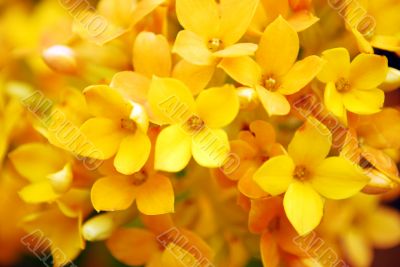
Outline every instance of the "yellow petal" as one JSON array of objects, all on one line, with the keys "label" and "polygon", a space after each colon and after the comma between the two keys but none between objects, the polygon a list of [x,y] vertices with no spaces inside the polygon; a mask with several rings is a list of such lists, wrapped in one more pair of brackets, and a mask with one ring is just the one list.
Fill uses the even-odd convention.
[{"label": "yellow petal", "polygon": [[349,82],[353,88],[364,89],[370,89],[374,88],[378,86],[385,81],[386,76],[388,71],[388,62],[386,57],[382,56],[367,54],[360,54],[353,60],[350,66]]},{"label": "yellow petal", "polygon": [[256,89],[260,101],[267,112],[269,116],[276,115],[287,115],[290,111],[290,105],[287,99],[281,94],[277,92],[272,92],[266,89],[261,86],[257,86]]},{"label": "yellow petal", "polygon": [[370,214],[366,222],[367,234],[375,247],[381,249],[386,249],[397,246],[400,242],[400,216],[397,211],[387,208],[381,207]]},{"label": "yellow petal", "polygon": [[[127,133],[121,130],[120,123],[104,118],[92,118],[83,123],[80,129],[81,132],[85,137],[83,145],[82,143],[83,149],[82,148],[79,153],[82,156],[86,156],[91,157],[96,156],[96,158],[102,160],[107,159],[113,156],[117,151],[122,140],[127,134]],[[99,152],[94,154],[92,148]]]},{"label": "yellow petal", "polygon": [[239,43],[227,47],[222,50],[213,53],[214,56],[223,58],[228,57],[237,57],[253,55],[254,53],[257,49],[257,45],[252,43]]},{"label": "yellow petal", "polygon": [[91,191],[91,200],[94,208],[98,211],[109,211],[122,210],[126,209],[131,206],[135,198],[132,181],[126,176],[111,176],[109,177],[105,177],[98,180],[93,184]]},{"label": "yellow petal", "polygon": [[137,188],[136,189],[136,199],[138,210],[144,214],[149,215],[156,215],[174,212],[174,194],[172,185],[170,181],[167,177],[160,174],[156,174],[148,178],[148,180]]},{"label": "yellow petal", "polygon": [[371,265],[373,257],[373,251],[370,242],[362,231],[353,227],[345,232],[342,237],[342,241],[343,247],[346,252],[348,261],[354,266],[366,267]]},{"label": "yellow petal", "polygon": [[256,59],[266,73],[273,74],[279,76],[285,74],[293,65],[298,55],[299,47],[299,40],[296,31],[291,27],[289,23],[280,16],[266,27],[259,44],[259,48],[256,53]]},{"label": "yellow petal", "polygon": [[87,87],[83,92],[89,111],[95,116],[101,117],[116,118],[120,119],[126,117],[129,113],[131,108],[128,102],[124,100],[121,94],[116,91],[105,85],[95,85]]},{"label": "yellow petal", "polygon": [[162,35],[157,35],[153,33],[149,32],[141,32],[136,38],[134,45],[133,54],[133,63],[135,71],[136,71],[150,78],[154,75],[165,77],[165,76],[169,76],[171,69],[171,60],[170,49],[169,44],[166,38]]},{"label": "yellow petal", "polygon": [[246,57],[228,58],[224,58],[218,66],[222,68],[226,73],[236,81],[244,85],[251,87],[255,87],[255,85],[259,83],[261,78],[261,69],[255,61],[249,57],[245,56]]},{"label": "yellow petal", "polygon": [[340,78],[347,78],[349,73],[350,67],[350,56],[346,48],[335,48],[327,50],[322,53],[322,58],[326,63],[320,72],[317,77],[321,81],[325,83],[332,82],[336,82]]},{"label": "yellow petal", "polygon": [[324,93],[324,103],[328,110],[332,112],[335,116],[340,117],[344,116],[345,112],[342,96],[336,89],[335,85],[333,82],[329,82],[326,86]]},{"label": "yellow petal", "polygon": [[314,173],[311,182],[315,189],[322,195],[327,198],[334,199],[342,199],[350,197],[357,193],[368,183],[369,179],[363,172],[363,170],[357,165],[344,158],[338,157],[331,157],[326,159],[314,169]]},{"label": "yellow petal", "polygon": [[47,202],[51,202],[57,199],[60,195],[56,194],[51,185],[48,181],[44,181],[42,182],[34,183],[26,186],[21,190],[19,192],[20,197],[26,202],[28,203],[35,204]]},{"label": "yellow petal", "polygon": [[227,125],[233,121],[237,115],[239,111],[239,99],[237,95],[236,90],[232,85],[226,85],[222,87],[217,87],[204,90],[200,93],[196,100],[197,113],[201,119],[205,122],[208,127],[215,128],[219,128],[223,127]]},{"label": "yellow petal", "polygon": [[158,136],[156,143],[155,152],[155,169],[160,170],[171,172],[177,172],[182,170],[187,165],[191,158],[191,137],[184,130],[180,125],[172,125],[162,130]]},{"label": "yellow petal", "polygon": [[159,245],[156,240],[156,237],[149,231],[144,229],[134,228],[121,228],[116,231],[113,234],[107,241],[106,244],[112,255],[121,262],[128,265],[133,266],[138,266],[145,265],[159,250]]},{"label": "yellow petal", "polygon": [[293,175],[295,168],[293,161],[290,157],[285,155],[281,155],[272,158],[266,161],[254,174],[253,178],[260,187],[265,191],[275,196],[283,193],[287,190],[289,185],[293,180]]},{"label": "yellow petal", "polygon": [[163,78],[153,77],[148,95],[148,100],[152,111],[155,117],[165,124],[166,123],[172,124],[184,122],[190,116],[194,114],[195,106],[194,99],[188,87],[182,82],[178,80],[170,78]]},{"label": "yellow petal", "polygon": [[283,94],[288,95],[293,94],[297,92],[303,88],[310,82],[314,79],[314,78],[320,71],[323,66],[324,62],[320,57],[314,56],[310,56],[300,61],[296,62],[286,75],[284,77],[281,85],[278,91]]},{"label": "yellow petal", "polygon": [[110,84],[110,87],[116,90],[123,95],[132,100],[139,103],[144,103],[147,99],[147,95],[150,85],[150,80],[145,76],[135,72],[129,71],[123,71],[117,73],[114,75]]},{"label": "yellow petal", "polygon": [[346,109],[354,113],[363,115],[367,115],[376,113],[380,111],[383,106],[385,97],[384,93],[382,90],[375,88],[376,89],[362,90],[352,90],[348,92],[343,95],[343,102]]},{"label": "yellow petal", "polygon": [[332,137],[331,133],[327,127],[316,119],[309,117],[305,123],[297,130],[293,138],[288,147],[288,153],[293,159],[296,165],[302,165],[306,167],[311,169],[312,167],[317,165],[325,159],[329,152],[331,148],[332,141]]},{"label": "yellow petal", "polygon": [[114,165],[117,171],[123,174],[127,175],[132,174],[138,171],[143,167],[147,160],[150,154],[151,147],[151,143],[149,137],[144,133],[139,130],[137,130],[135,134],[131,134],[125,137],[120,144],[118,151],[114,159]]},{"label": "yellow petal", "polygon": [[159,266],[172,267],[176,267],[197,266],[201,266],[199,262],[194,256],[194,255],[180,246],[172,242],[167,245],[166,249],[162,252],[161,261],[161,265]]},{"label": "yellow petal", "polygon": [[192,139],[192,153],[193,157],[197,163],[201,166],[210,168],[214,168],[221,167],[225,161],[229,152],[230,148],[227,134],[222,130],[219,129],[215,130],[209,128],[205,128],[205,129],[195,134]]},{"label": "yellow petal", "polygon": [[183,30],[178,33],[173,47],[172,52],[177,54],[187,61],[193,64],[198,65],[212,65],[214,61],[213,53],[207,48],[206,44],[206,40],[192,32],[187,30]]},{"label": "yellow petal", "polygon": [[178,19],[180,23],[184,28],[193,32],[205,38],[210,38],[214,37],[218,30],[220,25],[220,19],[219,8],[217,4],[214,0],[176,0],[176,14]]},{"label": "yellow petal", "polygon": [[66,157],[58,150],[48,145],[43,144],[39,143],[29,143],[20,146],[9,154],[9,158],[18,172],[25,178],[32,182],[46,180],[47,175],[54,173],[62,169],[66,162]]},{"label": "yellow petal", "polygon": [[300,32],[307,29],[319,21],[319,18],[314,16],[312,13],[306,10],[302,10],[304,11],[300,11],[296,12],[290,16],[289,15],[288,21],[297,32]]},{"label": "yellow petal", "polygon": [[221,13],[221,17],[220,34],[224,43],[228,45],[235,43],[243,36],[249,27],[251,20],[252,20],[259,2],[258,0],[222,0],[220,6]]},{"label": "yellow petal", "polygon": [[176,64],[174,68],[172,76],[177,79],[183,81],[190,89],[193,95],[197,94],[206,87],[206,86],[210,81],[214,73],[214,66],[201,66],[192,64],[184,60],[182,60]]},{"label": "yellow petal", "polygon": [[58,267],[67,265],[78,256],[82,249],[84,249],[85,244],[82,238],[81,231],[81,218],[80,216],[72,218],[66,217],[58,208],[50,208],[40,213],[36,213],[28,217],[22,222],[22,226],[26,232],[33,234],[38,233],[38,238],[33,240],[37,242],[35,242],[27,245],[32,245],[36,246],[40,244],[45,245],[44,241],[50,241],[50,248],[53,258],[53,266]]},{"label": "yellow petal", "polygon": [[322,218],[323,214],[323,206],[324,204],[322,199],[318,193],[314,191],[314,190],[309,184],[296,181],[291,183],[284,197],[284,206],[285,212],[289,220],[293,226],[300,235],[304,235],[310,232],[316,228],[320,222]]}]

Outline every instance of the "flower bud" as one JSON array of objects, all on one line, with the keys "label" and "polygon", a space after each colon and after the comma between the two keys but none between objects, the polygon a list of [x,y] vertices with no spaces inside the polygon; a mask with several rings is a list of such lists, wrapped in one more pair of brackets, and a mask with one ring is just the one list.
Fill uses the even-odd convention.
[{"label": "flower bud", "polygon": [[76,58],[75,53],[70,47],[61,45],[55,45],[48,48],[43,51],[42,56],[46,64],[52,69],[57,72],[64,74],[72,74],[76,73],[77,69],[77,62]]}]

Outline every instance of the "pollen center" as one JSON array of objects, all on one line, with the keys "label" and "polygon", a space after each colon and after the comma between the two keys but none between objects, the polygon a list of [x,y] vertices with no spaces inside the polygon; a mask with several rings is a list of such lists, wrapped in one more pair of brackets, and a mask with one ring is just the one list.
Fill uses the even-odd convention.
[{"label": "pollen center", "polygon": [[131,132],[135,132],[137,128],[135,121],[131,120],[133,119],[128,119],[124,118],[122,119],[121,120],[121,128],[127,130]]},{"label": "pollen center", "polygon": [[309,177],[309,173],[307,169],[303,166],[296,166],[295,170],[293,175],[295,179],[297,179],[301,181],[307,180]]},{"label": "pollen center", "polygon": [[195,115],[193,115],[187,120],[186,124],[189,129],[190,130],[194,131],[198,131],[204,128],[205,124],[203,120],[199,117]]},{"label": "pollen center", "polygon": [[218,38],[212,38],[208,41],[207,46],[210,51],[215,52],[221,49],[222,47],[222,40],[221,40]]},{"label": "pollen center", "polygon": [[337,90],[337,91],[341,92],[345,92],[350,90],[350,84],[348,80],[344,78],[340,78],[336,81],[335,86]]},{"label": "pollen center", "polygon": [[261,85],[266,89],[270,91],[276,91],[276,90],[278,87],[278,83],[276,79],[271,76],[264,76],[262,80]]}]

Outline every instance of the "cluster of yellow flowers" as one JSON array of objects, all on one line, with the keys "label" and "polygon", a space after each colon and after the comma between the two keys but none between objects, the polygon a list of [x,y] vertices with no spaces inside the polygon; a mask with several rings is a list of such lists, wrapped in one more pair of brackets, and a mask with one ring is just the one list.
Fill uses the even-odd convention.
[{"label": "cluster of yellow flowers", "polygon": [[400,197],[400,180],[397,165],[400,161],[400,2],[395,0],[107,0],[0,0],[0,265],[47,266],[137,266],[160,267],[225,266],[229,267],[260,266],[345,266],[366,267],[372,265],[374,250],[394,247],[400,244],[400,214],[391,203]]}]

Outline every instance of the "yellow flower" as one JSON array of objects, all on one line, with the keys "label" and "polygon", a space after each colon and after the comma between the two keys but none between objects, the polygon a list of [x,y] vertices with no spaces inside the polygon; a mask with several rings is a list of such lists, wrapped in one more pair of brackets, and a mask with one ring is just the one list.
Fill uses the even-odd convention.
[{"label": "yellow flower", "polygon": [[257,49],[257,45],[250,43],[237,43],[247,30],[258,4],[259,0],[244,0],[240,1],[232,0],[221,1],[218,5],[215,0],[176,0],[176,11],[179,22],[186,29],[179,32],[175,41],[173,52],[178,54],[187,61],[193,64],[200,65],[213,65],[218,58],[234,57],[250,55]]},{"label": "yellow flower", "polygon": [[279,1],[271,0],[260,0],[261,4],[258,9],[250,27],[250,32],[254,33],[257,35],[261,35],[266,25],[270,23],[278,17],[281,16],[286,19],[291,26],[298,32],[302,31],[307,29],[319,21],[319,19],[313,15],[312,10],[311,0],[300,0],[302,1],[284,0]]},{"label": "yellow flower", "polygon": [[360,167],[341,157],[330,157],[326,158],[331,148],[331,134],[325,126],[315,119],[310,118],[296,133],[288,148],[288,155],[274,157],[267,161],[258,169],[253,178],[260,186],[264,190],[272,195],[279,195],[285,192],[284,201],[284,205],[285,211],[289,220],[300,235],[306,234],[313,230],[319,223],[322,217],[324,201],[321,196],[332,199],[342,199],[350,197],[360,191],[367,183],[369,179],[364,174]]},{"label": "yellow flower", "polygon": [[327,62],[319,74],[318,79],[326,84],[324,95],[324,102],[328,110],[340,118],[346,117],[346,110],[354,113],[363,115],[376,113],[380,111],[384,102],[384,92],[377,88],[385,79],[388,69],[388,63],[386,57],[376,55],[364,54],[360,54],[350,63],[350,56],[348,52],[345,48],[334,48],[323,52],[322,57]]},{"label": "yellow flower", "polygon": [[30,143],[20,146],[9,154],[10,159],[19,174],[20,174],[31,183],[19,191],[19,194],[24,201],[30,203],[35,203],[50,202],[55,200],[60,197],[61,194],[66,192],[72,187],[73,176],[71,166],[68,159],[68,156],[61,151],[49,145],[40,143]]},{"label": "yellow flower", "polygon": [[92,118],[83,123],[80,130],[86,137],[96,148],[95,154],[92,149],[82,150],[81,155],[102,160],[108,159],[115,155],[114,161],[114,165],[118,172],[128,175],[137,172],[143,167],[149,156],[151,147],[151,143],[147,133],[149,122],[143,107],[136,103],[127,100],[115,90],[105,85],[89,86],[84,91],[86,102],[91,113],[96,118]]},{"label": "yellow flower", "polygon": [[56,206],[52,206],[44,211],[31,214],[22,221],[22,227],[28,234],[21,240],[30,250],[37,249],[40,244],[48,245],[53,257],[54,266],[57,267],[65,266],[78,256],[81,251],[85,248],[85,243],[81,234],[82,214],[78,214],[74,216],[65,213]]},{"label": "yellow flower", "polygon": [[296,93],[308,84],[318,73],[323,65],[323,61],[318,56],[310,56],[300,61],[296,62],[299,51],[299,40],[296,31],[280,16],[266,28],[261,38],[258,49],[256,53],[256,63],[250,57],[230,58],[223,59],[219,66],[225,70],[231,77],[240,83],[247,86],[254,87],[262,104],[269,115],[285,115],[289,113],[290,109],[290,104],[284,95],[290,95]]},{"label": "yellow flower", "polygon": [[91,191],[91,198],[94,208],[98,211],[109,211],[124,210],[130,207],[135,200],[139,211],[144,214],[149,215],[156,215],[174,212],[174,192],[171,182],[168,177],[153,170],[153,165],[149,162],[140,171],[128,176],[121,175],[111,171],[105,175],[108,176],[99,179],[94,184]]},{"label": "yellow flower", "polygon": [[198,164],[205,167],[214,168],[222,166],[229,150],[229,144],[227,134],[219,128],[226,126],[233,121],[239,110],[239,101],[234,87],[230,85],[212,88],[202,91],[195,101],[190,91],[183,83],[178,80],[170,78],[160,78],[154,77],[151,84],[148,96],[149,103],[152,111],[159,121],[170,125],[162,130],[157,138],[155,152],[155,169],[172,172],[177,172],[183,169],[188,163],[192,155]]}]

